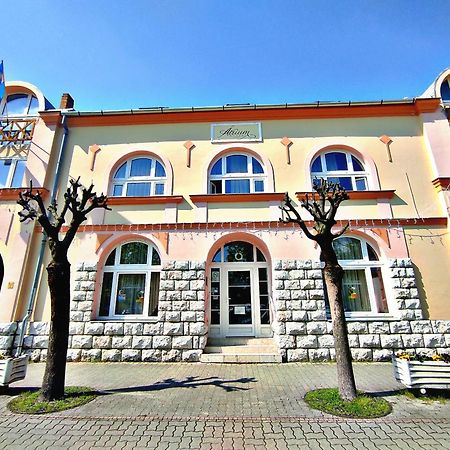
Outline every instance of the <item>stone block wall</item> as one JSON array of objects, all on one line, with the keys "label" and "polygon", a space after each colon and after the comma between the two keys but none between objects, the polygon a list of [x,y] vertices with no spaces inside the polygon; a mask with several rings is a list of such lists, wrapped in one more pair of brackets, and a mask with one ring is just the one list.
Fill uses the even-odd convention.
[{"label": "stone block wall", "polygon": [[[288,361],[326,361],[334,359],[335,355],[331,320],[326,310],[321,263],[309,260],[275,261],[273,276],[273,296],[275,319],[272,324],[274,335],[283,358]],[[411,352],[423,352],[430,353],[447,351],[450,346],[450,321],[439,321],[423,320],[422,312],[412,265],[410,259],[394,259],[389,261],[387,273],[389,280],[385,280],[387,290],[391,289],[395,305],[390,304],[392,316],[388,319],[376,318],[369,320],[348,320],[349,341],[354,360],[382,361],[390,359],[393,353],[401,349]]]},{"label": "stone block wall", "polygon": [[[72,298],[68,360],[77,361],[198,361],[206,344],[205,307],[205,263],[192,261],[171,261],[164,264],[161,273],[158,312],[158,316],[139,320],[94,320],[93,304],[97,266],[91,263],[82,263],[77,266]],[[33,322],[30,326],[24,345],[34,361],[45,360],[48,342],[48,332],[46,323]]]}]

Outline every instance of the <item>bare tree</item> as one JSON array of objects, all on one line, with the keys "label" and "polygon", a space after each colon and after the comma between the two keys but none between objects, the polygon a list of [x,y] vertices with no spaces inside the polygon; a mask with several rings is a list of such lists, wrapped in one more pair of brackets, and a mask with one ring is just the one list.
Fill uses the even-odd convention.
[{"label": "bare tree", "polygon": [[336,354],[338,385],[340,395],[343,400],[353,400],[356,396],[356,388],[352,364],[352,359],[348,339],[348,335],[342,296],[342,288],[343,270],[339,263],[332,244],[333,240],[341,236],[349,228],[347,223],[340,232],[333,233],[332,229],[336,222],[335,217],[340,204],[349,198],[348,194],[339,184],[320,179],[313,184],[316,192],[311,195],[306,194],[305,199],[301,201],[301,206],[307,210],[313,218],[314,222],[313,228],[314,232],[310,231],[293,204],[287,193],[281,207],[283,216],[280,220],[285,223],[296,222],[308,238],[316,242],[320,248],[320,259],[324,264],[323,273],[331,311]]},{"label": "bare tree", "polygon": [[[39,190],[33,190],[31,182],[29,189],[20,193],[18,203],[23,209],[19,213],[21,222],[31,219],[37,219],[48,237],[48,243],[51,254],[51,260],[47,267],[48,283],[51,300],[51,316],[48,349],[46,364],[42,387],[42,399],[49,401],[62,398],[64,394],[66,363],[68,343],[70,314],[70,264],[68,260],[67,253],[79,227],[86,219],[88,213],[97,208],[109,209],[107,205],[107,197],[103,195],[97,196],[93,189],[93,184],[88,188],[83,187],[78,179],[70,181],[70,185],[64,195],[64,202],[60,213],[58,213],[56,199],[46,208]],[[62,232],[62,228],[66,221],[66,215],[71,212],[71,220],[64,235]]]}]

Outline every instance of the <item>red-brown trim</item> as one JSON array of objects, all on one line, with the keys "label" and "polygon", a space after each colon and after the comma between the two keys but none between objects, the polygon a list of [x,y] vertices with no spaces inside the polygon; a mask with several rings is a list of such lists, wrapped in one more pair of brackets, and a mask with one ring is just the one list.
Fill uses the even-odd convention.
[{"label": "red-brown trim", "polygon": [[[0,188],[0,201],[17,201],[19,198],[19,193],[24,191],[28,189],[27,187],[21,187],[19,188]],[[42,199],[46,199],[49,193],[49,190],[45,188],[33,188],[33,192],[36,193],[36,192],[40,192]]]},{"label": "red-brown trim", "polygon": [[45,123],[47,125],[59,125],[61,121],[62,116],[60,112],[61,111],[41,111],[39,114],[42,119]]},{"label": "red-brown trim", "polygon": [[432,182],[438,192],[443,191],[449,191],[450,189],[450,177],[441,177],[434,179]]},{"label": "red-brown trim", "polygon": [[183,202],[184,198],[183,196],[156,196],[150,197],[147,196],[143,197],[108,197],[108,205],[133,205],[150,204],[148,205],[157,204],[164,204],[179,203]]},{"label": "red-brown trim", "polygon": [[194,204],[197,203],[233,203],[254,202],[281,201],[284,197],[285,194],[281,193],[247,193],[243,194],[220,194],[190,195],[190,198]]},{"label": "red-brown trim", "polygon": [[[242,222],[178,223],[144,224],[139,224],[83,225],[80,226],[78,232],[118,232],[149,231],[154,232],[177,231],[199,231],[203,230],[222,231],[239,229],[240,230],[270,229],[272,230],[298,228],[295,223],[286,224],[276,221],[250,221],[248,222]],[[434,227],[447,227],[448,217],[430,217],[421,219],[415,218],[385,219],[350,219],[352,229],[353,228],[369,229],[375,227],[421,227],[425,226]],[[337,229],[346,225],[350,220],[338,220],[336,226]],[[305,221],[307,227],[312,227],[313,221]],[[62,231],[67,231],[68,226],[64,226]]]},{"label": "red-brown trim", "polygon": [[[380,190],[378,191],[347,191],[350,200],[363,200],[372,199],[376,200],[381,199],[392,199],[395,194],[395,190]],[[302,200],[308,195],[311,199],[314,195],[314,199],[319,197],[317,193],[309,192],[296,192],[297,200]]]},{"label": "red-brown trim", "polygon": [[129,112],[114,114],[93,113],[88,115],[72,116],[67,116],[68,127],[113,126],[170,123],[188,123],[234,121],[304,119],[335,118],[374,117],[393,116],[415,116],[422,113],[435,111],[439,106],[439,99],[416,99],[414,103],[362,105],[353,104],[338,106],[334,106],[274,107],[268,107],[264,109],[242,109],[205,111],[167,112],[142,113],[136,114]]}]

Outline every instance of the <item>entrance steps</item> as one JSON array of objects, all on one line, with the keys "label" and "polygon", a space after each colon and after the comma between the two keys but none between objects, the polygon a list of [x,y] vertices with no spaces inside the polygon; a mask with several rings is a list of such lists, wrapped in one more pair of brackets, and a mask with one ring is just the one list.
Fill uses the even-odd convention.
[{"label": "entrance steps", "polygon": [[204,363],[281,363],[281,358],[277,346],[272,338],[257,338],[232,337],[228,338],[209,338],[205,349],[199,360]]}]

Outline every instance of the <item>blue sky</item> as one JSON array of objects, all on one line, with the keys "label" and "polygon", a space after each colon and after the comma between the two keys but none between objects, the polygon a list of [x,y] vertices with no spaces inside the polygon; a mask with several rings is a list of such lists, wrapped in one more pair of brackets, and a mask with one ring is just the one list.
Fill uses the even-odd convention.
[{"label": "blue sky", "polygon": [[366,100],[395,99],[420,95],[442,70],[450,65],[450,0],[357,0],[353,1],[305,0],[197,0],[168,1],[136,0],[20,0],[3,0],[0,9],[2,16],[2,48],[0,56],[4,61],[6,80],[26,80],[39,87],[56,107],[63,92],[69,92],[75,99],[77,110],[120,109],[159,106],[221,105],[228,103],[290,103],[323,100]]}]

